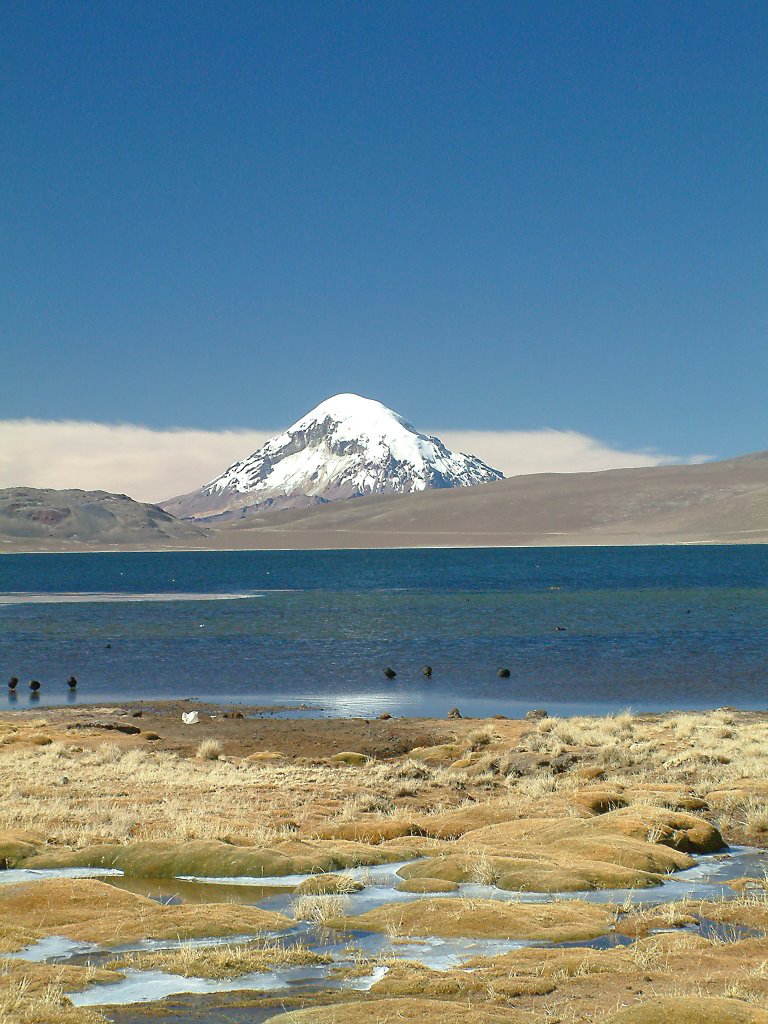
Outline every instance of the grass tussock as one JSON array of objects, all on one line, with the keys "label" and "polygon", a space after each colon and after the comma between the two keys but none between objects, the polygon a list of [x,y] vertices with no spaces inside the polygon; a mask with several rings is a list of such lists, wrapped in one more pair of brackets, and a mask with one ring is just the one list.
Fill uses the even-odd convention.
[{"label": "grass tussock", "polygon": [[332,958],[328,955],[316,953],[302,943],[286,946],[276,941],[259,939],[252,942],[203,946],[184,942],[176,949],[131,953],[113,961],[108,965],[111,969],[160,970],[188,977],[201,977],[209,979],[234,978],[249,973],[264,973],[291,966],[315,965],[330,963]]},{"label": "grass tussock", "polygon": [[479,728],[470,732],[466,738],[467,750],[471,752],[477,752],[489,746],[498,738],[492,729],[488,728]]},{"label": "grass tussock", "polygon": [[315,895],[308,894],[298,896],[292,901],[290,909],[295,920],[309,922],[314,924],[321,925],[331,920],[341,917],[345,914],[348,903],[347,899],[342,895]]},{"label": "grass tussock", "polygon": [[0,1019],[6,1024],[108,1024],[107,1018],[98,1012],[74,1007],[58,986],[52,986],[42,994],[30,995],[23,981],[10,983],[4,991],[0,992]]},{"label": "grass tussock", "polygon": [[107,1018],[97,1011],[89,1008],[74,1007],[67,997],[61,984],[53,981],[37,985],[32,977],[9,975],[6,968],[0,968],[0,1020],[5,1024],[108,1024]]},{"label": "grass tussock", "polygon": [[218,760],[223,750],[223,746],[219,740],[209,738],[202,741],[197,748],[196,752],[196,756],[204,760],[209,760],[213,761]]}]

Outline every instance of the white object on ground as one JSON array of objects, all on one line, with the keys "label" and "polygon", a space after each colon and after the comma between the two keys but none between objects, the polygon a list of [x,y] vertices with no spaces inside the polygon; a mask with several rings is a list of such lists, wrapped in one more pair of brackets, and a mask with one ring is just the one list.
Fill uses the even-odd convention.
[{"label": "white object on ground", "polygon": [[190,712],[182,712],[182,719],[183,723],[188,725],[195,724],[199,723],[199,715],[197,711],[192,711]]}]

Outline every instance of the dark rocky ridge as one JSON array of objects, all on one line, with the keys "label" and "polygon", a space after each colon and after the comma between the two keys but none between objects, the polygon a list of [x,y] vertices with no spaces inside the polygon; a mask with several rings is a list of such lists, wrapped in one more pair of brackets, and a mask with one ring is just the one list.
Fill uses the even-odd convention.
[{"label": "dark rocky ridge", "polygon": [[100,543],[120,545],[155,546],[159,544],[203,540],[209,531],[189,523],[182,523],[155,505],[135,501],[126,495],[98,491],[42,489],[26,487],[0,489],[0,541],[30,541],[55,540],[79,542],[85,545]]}]

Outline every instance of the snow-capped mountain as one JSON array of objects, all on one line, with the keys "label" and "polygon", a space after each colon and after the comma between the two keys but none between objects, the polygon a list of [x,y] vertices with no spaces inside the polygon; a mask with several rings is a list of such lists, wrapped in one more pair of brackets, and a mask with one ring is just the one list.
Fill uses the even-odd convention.
[{"label": "snow-capped mountain", "polygon": [[193,493],[161,502],[162,507],[179,518],[238,518],[269,509],[292,508],[372,494],[403,493],[434,488],[469,486],[502,479],[504,475],[473,456],[450,452],[438,438],[419,433],[407,420],[378,402],[351,394],[341,394],[325,401],[244,460],[234,463],[225,472]]}]

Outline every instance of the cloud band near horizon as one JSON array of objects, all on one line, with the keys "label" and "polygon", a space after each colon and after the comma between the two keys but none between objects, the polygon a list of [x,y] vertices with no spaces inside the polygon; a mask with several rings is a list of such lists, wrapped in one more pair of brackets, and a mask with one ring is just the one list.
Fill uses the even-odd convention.
[{"label": "cloud band near horizon", "polygon": [[[155,502],[192,491],[219,475],[230,464],[249,455],[278,431],[256,430],[230,430],[212,431],[180,428],[158,429],[129,424],[114,425],[83,421],[53,421],[24,419],[0,421],[0,487],[24,486],[97,490],[124,493],[138,500]],[[430,430],[452,450],[472,454],[509,476],[537,473],[577,472],[703,462],[708,456],[672,456],[650,451],[622,450],[579,432],[548,429],[521,431],[446,430]]]}]

